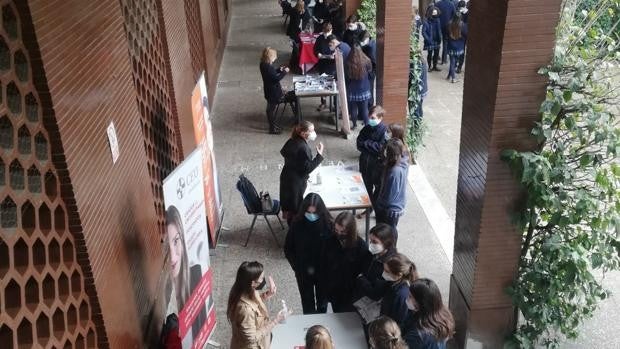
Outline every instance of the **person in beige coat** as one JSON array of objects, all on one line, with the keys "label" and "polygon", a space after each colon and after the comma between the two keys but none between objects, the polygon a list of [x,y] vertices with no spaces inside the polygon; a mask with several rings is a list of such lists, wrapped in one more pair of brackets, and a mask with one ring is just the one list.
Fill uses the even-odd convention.
[{"label": "person in beige coat", "polygon": [[276,287],[271,277],[269,277],[269,288],[266,292],[260,293],[267,283],[262,264],[255,261],[253,262],[243,262],[238,269],[235,282],[230,292],[228,302],[227,315],[232,327],[231,349],[269,349],[271,344],[271,332],[274,327],[285,319],[289,314],[284,308],[277,314],[275,319],[271,320],[264,301],[276,295]]}]

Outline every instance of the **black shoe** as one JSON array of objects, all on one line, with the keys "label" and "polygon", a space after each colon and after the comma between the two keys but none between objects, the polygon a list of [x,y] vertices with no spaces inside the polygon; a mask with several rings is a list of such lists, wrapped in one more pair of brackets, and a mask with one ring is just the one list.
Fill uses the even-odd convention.
[{"label": "black shoe", "polygon": [[434,68],[433,66],[433,71],[437,71],[438,72],[443,71],[441,69],[437,68],[437,66],[435,66]]},{"label": "black shoe", "polygon": [[282,133],[282,130],[280,129],[273,129],[269,131],[269,135],[270,134],[278,135]]},{"label": "black shoe", "polygon": [[456,71],[457,74],[460,74],[461,73],[461,69],[459,68],[457,68]]},{"label": "black shoe", "polygon": [[433,70],[432,66],[431,68],[430,66],[428,69],[428,72],[432,72]]}]

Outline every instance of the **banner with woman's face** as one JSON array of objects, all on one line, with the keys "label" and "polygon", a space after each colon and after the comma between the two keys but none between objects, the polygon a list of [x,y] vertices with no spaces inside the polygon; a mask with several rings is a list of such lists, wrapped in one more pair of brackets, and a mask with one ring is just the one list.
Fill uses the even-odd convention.
[{"label": "banner with woman's face", "polygon": [[202,348],[213,331],[215,324],[215,313],[211,296],[212,290],[212,274],[209,263],[208,233],[202,177],[202,160],[200,151],[196,150],[164,180],[163,187],[166,210],[166,238],[169,248],[169,267],[170,279],[173,286],[173,292],[171,299],[176,305],[176,309],[179,319],[179,333],[183,341],[183,348]]}]

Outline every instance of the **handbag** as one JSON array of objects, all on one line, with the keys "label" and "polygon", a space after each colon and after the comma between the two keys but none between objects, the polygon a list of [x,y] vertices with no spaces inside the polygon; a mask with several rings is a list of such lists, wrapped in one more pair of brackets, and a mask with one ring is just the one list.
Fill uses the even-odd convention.
[{"label": "handbag", "polygon": [[261,207],[263,212],[269,212],[273,211],[274,204],[272,199],[268,191],[262,192],[261,190],[260,195]]}]

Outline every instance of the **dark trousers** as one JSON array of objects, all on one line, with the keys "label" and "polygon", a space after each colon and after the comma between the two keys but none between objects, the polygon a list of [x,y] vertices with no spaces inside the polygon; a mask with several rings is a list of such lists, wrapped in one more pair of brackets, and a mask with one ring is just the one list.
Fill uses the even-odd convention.
[{"label": "dark trousers", "polygon": [[459,56],[457,64],[458,68],[457,67],[458,72],[461,72],[464,64],[465,55],[463,52],[463,54]]},{"label": "dark trousers", "polygon": [[[366,173],[366,171],[362,171],[361,173],[363,181],[370,199],[373,207],[375,202],[376,196],[378,192],[379,188],[374,177],[375,177],[373,173]],[[372,208],[369,210],[372,211]]]},{"label": "dark trousers", "polygon": [[448,47],[447,49],[449,37],[448,28],[447,26],[442,29],[442,44],[441,61],[443,65],[447,62],[448,54]]},{"label": "dark trousers", "polygon": [[326,313],[326,302],[322,299],[318,284],[316,277],[311,276],[304,273],[294,273],[297,281],[298,288],[301,298],[303,313],[304,314]]},{"label": "dark trousers", "polygon": [[364,123],[364,125],[368,124],[369,119],[368,110],[368,100],[358,102],[354,101],[348,102],[348,105],[350,114],[350,118],[354,127],[357,123],[357,120],[361,118]]},{"label": "dark trousers", "polygon": [[457,55],[452,54],[450,57],[448,78],[451,79],[455,79],[456,77],[456,68],[459,63],[459,62],[464,55],[463,54]]},{"label": "dark trousers", "polygon": [[427,61],[429,66],[429,70],[431,68],[436,68],[438,63],[439,55],[439,47],[435,48],[429,48],[427,51]]},{"label": "dark trousers", "polygon": [[389,211],[382,209],[376,209],[375,212],[376,218],[376,222],[379,223],[384,223],[390,225],[394,229],[395,235],[395,240],[399,239],[398,238],[398,234],[397,227],[399,220],[399,216],[389,215]]},{"label": "dark trousers", "polygon": [[267,118],[269,126],[269,132],[273,132],[277,130],[276,118],[275,111],[278,104],[279,103],[273,103],[269,102],[268,101],[266,110]]}]

